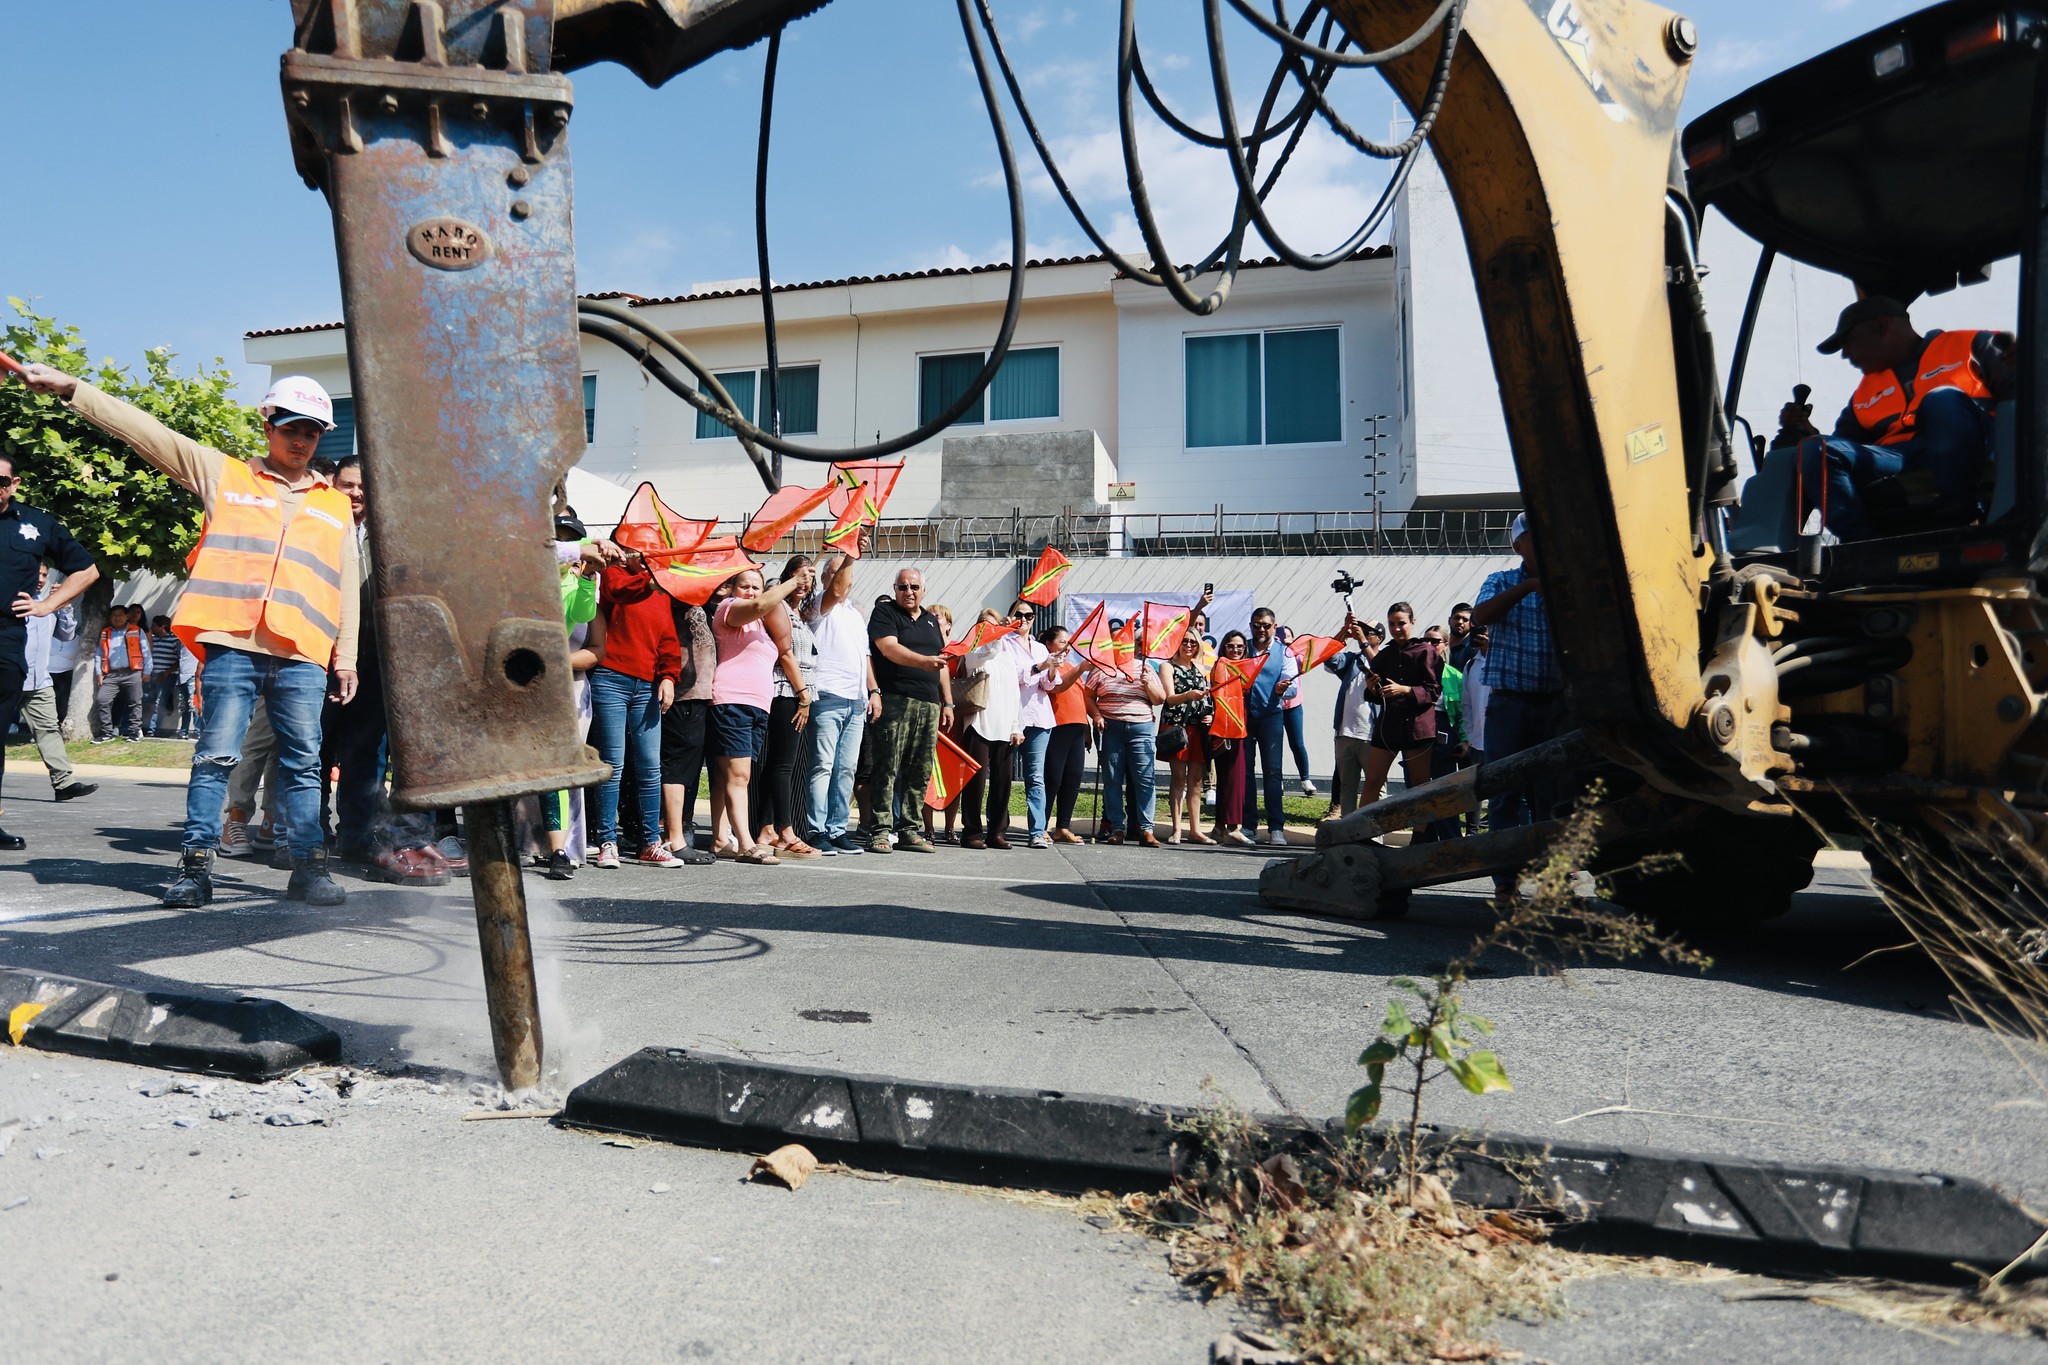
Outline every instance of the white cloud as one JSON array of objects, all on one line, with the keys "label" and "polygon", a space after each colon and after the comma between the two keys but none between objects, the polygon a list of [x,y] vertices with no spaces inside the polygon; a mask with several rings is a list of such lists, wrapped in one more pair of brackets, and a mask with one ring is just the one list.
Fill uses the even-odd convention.
[{"label": "white cloud", "polygon": [[1717,41],[1709,37],[1703,44],[1697,63],[1697,70],[1701,78],[1724,78],[1741,76],[1760,71],[1775,70],[1787,64],[1786,44],[1779,38],[1733,38]]},{"label": "white cloud", "polygon": [[1016,36],[1022,41],[1028,42],[1051,21],[1044,8],[1028,11],[1017,21],[1015,29]]}]

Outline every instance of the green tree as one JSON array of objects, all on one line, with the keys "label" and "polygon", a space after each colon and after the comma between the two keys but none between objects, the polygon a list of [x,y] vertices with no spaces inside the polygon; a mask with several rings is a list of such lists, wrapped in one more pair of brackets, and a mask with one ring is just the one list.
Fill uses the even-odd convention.
[{"label": "green tree", "polygon": [[[18,496],[58,517],[96,558],[103,575],[80,603],[81,639],[96,640],[114,596],[114,581],[145,571],[183,577],[186,557],[202,530],[203,511],[196,497],[54,398],[31,393],[20,383],[0,383],[0,452],[12,460],[22,480]],[[254,458],[266,449],[259,415],[231,397],[233,379],[222,359],[190,376],[177,374],[169,348],[153,348],[144,354],[145,373],[138,377],[108,358],[93,364],[79,329],[34,312],[23,299],[8,298],[15,315],[0,332],[0,348],[25,363],[42,363],[76,376],[144,410],[186,436],[239,458]],[[91,709],[91,669],[81,666],[73,676],[66,734],[82,739]]]}]

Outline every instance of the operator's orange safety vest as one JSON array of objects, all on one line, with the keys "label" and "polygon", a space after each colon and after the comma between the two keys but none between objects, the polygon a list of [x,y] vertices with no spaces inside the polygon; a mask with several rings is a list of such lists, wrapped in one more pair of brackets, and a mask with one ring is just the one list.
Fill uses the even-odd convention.
[{"label": "operator's orange safety vest", "polygon": [[1989,402],[1993,397],[1973,359],[1973,347],[1979,331],[1945,331],[1930,337],[1920,357],[1909,400],[1894,370],[1864,376],[1851,399],[1854,418],[1863,429],[1873,433],[1878,444],[1889,445],[1912,439],[1916,433],[1917,407],[1928,393],[1942,389],[1956,389],[1975,399]]},{"label": "operator's orange safety vest", "polygon": [[[127,669],[140,669],[143,663],[142,630],[135,626],[125,627]],[[99,645],[100,673],[104,675],[111,671],[111,644],[113,632],[111,627],[102,629]]]},{"label": "operator's orange safety vest", "polygon": [[173,621],[173,630],[195,654],[201,652],[196,638],[204,631],[248,635],[259,625],[291,644],[296,652],[325,666],[331,662],[342,605],[341,552],[353,518],[347,495],[324,484],[309,490],[298,514],[286,526],[281,505],[248,463],[230,458],[222,469],[214,507],[189,562],[190,575]]}]

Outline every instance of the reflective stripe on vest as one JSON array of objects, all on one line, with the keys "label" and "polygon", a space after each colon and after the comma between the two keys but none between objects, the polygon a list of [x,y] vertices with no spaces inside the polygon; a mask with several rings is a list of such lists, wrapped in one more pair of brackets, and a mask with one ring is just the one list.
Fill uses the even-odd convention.
[{"label": "reflective stripe on vest", "polygon": [[188,563],[190,572],[172,627],[187,647],[198,653],[197,637],[205,631],[252,637],[260,626],[290,645],[295,652],[324,666],[331,662],[342,604],[341,569],[343,541],[353,522],[347,495],[325,485],[310,488],[298,513],[286,526],[280,500],[269,494],[252,466],[231,458],[222,469],[218,495],[203,534]]},{"label": "reflective stripe on vest", "polygon": [[1956,389],[1977,400],[1988,402],[1993,398],[1974,362],[1974,347],[1979,331],[1951,331],[1934,334],[1928,341],[1919,359],[1910,400],[1893,370],[1863,377],[1851,399],[1855,421],[1881,444],[1895,444],[1911,439],[1916,433],[1917,407],[1928,393],[1943,389]]}]

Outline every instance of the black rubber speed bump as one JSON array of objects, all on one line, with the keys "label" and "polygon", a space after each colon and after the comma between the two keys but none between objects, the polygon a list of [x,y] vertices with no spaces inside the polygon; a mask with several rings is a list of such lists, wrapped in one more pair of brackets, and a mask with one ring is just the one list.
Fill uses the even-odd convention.
[{"label": "black rubber speed bump", "polygon": [[[647,1048],[572,1090],[558,1123],[725,1150],[764,1151],[793,1140],[846,1165],[1002,1186],[1068,1191],[1165,1188],[1192,1153],[1192,1142],[1171,1125],[1193,1111],[1114,1097],[944,1084],[772,1065],[675,1049]],[[1729,1157],[1555,1143],[1505,1136],[1471,1139],[1433,1134],[1429,1145],[1456,1170],[1458,1197],[1483,1208],[1564,1210],[1587,1240],[1696,1259],[1729,1260],[1792,1271],[1857,1269],[1949,1279],[1958,1264],[1993,1270],[2026,1255],[2042,1226],[1986,1183],[1951,1176],[1746,1161]],[[1341,1135],[1341,1124],[1263,1119],[1278,1141],[1310,1154]]]},{"label": "black rubber speed bump", "polygon": [[244,1079],[267,1079],[306,1065],[340,1060],[340,1039],[331,1029],[280,1003],[271,1000],[135,990],[21,969],[0,968],[0,1026],[22,1006],[42,1006],[27,1021],[21,1043],[41,1049]]},{"label": "black rubber speed bump", "polygon": [[1008,1088],[916,1083],[884,1077],[783,1067],[674,1049],[646,1048],[575,1088],[567,1098],[560,1123],[730,1150],[762,1150],[797,1140],[826,1161],[983,1184],[1079,1192],[1094,1188],[1158,1188],[1171,1181],[1176,1138],[1168,1120],[1187,1112],[1121,1098]]}]

